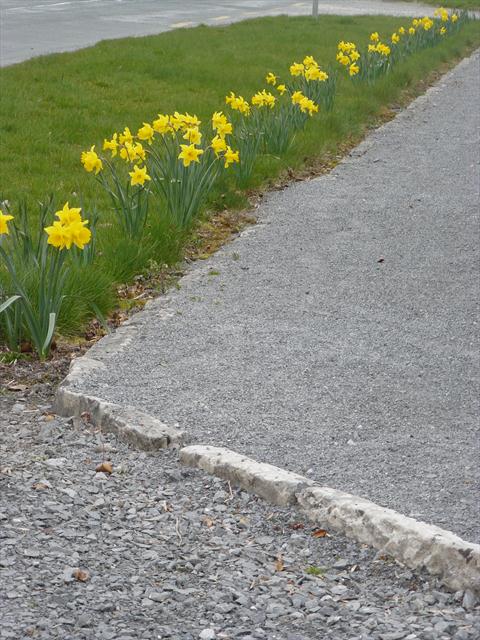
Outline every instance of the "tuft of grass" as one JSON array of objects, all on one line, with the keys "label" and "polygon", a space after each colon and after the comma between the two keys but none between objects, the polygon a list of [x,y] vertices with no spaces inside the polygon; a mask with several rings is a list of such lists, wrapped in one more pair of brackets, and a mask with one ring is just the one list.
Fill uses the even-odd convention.
[{"label": "tuft of grass", "polygon": [[[180,232],[168,224],[153,201],[143,242],[137,245],[121,236],[102,188],[80,165],[80,152],[95,143],[100,148],[104,138],[128,125],[134,131],[158,114],[179,110],[197,114],[205,122],[215,110],[224,108],[224,96],[231,90],[248,97],[265,86],[264,77],[269,70],[287,80],[289,64],[312,53],[322,66],[334,65],[338,40],[349,40],[364,46],[371,31],[378,31],[384,39],[411,20],[382,16],[343,17],[323,16],[319,22],[310,18],[281,16],[250,20],[226,26],[183,29],[154,36],[102,42],[90,48],[75,52],[44,56],[0,70],[0,194],[10,201],[12,210],[24,199],[30,204],[32,226],[36,220],[36,202],[52,191],[60,204],[82,205],[85,217],[95,208],[99,213],[97,259],[79,280],[72,271],[67,287],[68,302],[63,305],[58,329],[68,336],[81,328],[96,309],[105,316],[115,303],[114,284],[127,282],[151,264],[174,265],[184,254],[205,257],[236,228],[229,223],[216,225],[205,212],[201,218],[202,227]],[[480,45],[480,22],[470,22],[456,35],[447,38],[434,48],[417,52],[373,85],[353,83],[340,68],[335,110],[314,117],[284,157],[262,156],[244,192],[238,190],[228,176],[217,185],[209,200],[208,209],[225,221],[227,210],[242,209],[248,205],[248,194],[283,181],[285,176],[334,166],[345,149],[351,147],[371,126],[393,115],[389,108],[423,91],[425,80],[447,63]],[[212,232],[215,241],[205,242],[204,235]]]},{"label": "tuft of grass", "polygon": [[313,565],[306,568],[305,572],[309,575],[311,575],[316,577],[320,577],[324,575],[328,569],[324,568]]}]

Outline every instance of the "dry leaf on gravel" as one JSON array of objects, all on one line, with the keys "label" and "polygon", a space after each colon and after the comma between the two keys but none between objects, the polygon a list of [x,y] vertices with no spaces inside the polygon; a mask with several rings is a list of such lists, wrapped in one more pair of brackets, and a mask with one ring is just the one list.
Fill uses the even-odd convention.
[{"label": "dry leaf on gravel", "polygon": [[295,530],[299,530],[304,529],[305,525],[302,523],[300,522],[290,523],[290,527]]},{"label": "dry leaf on gravel", "polygon": [[108,461],[103,461],[103,462],[96,466],[96,472],[101,472],[105,473],[110,474],[112,473],[113,469],[112,463]]},{"label": "dry leaf on gravel", "polygon": [[284,571],[285,568],[282,556],[281,554],[278,554],[277,558],[275,562],[275,570],[279,572]]},{"label": "dry leaf on gravel", "polygon": [[15,383],[11,384],[8,384],[6,388],[10,391],[14,391],[21,392],[25,391],[27,389],[27,385],[23,384]]},{"label": "dry leaf on gravel", "polygon": [[213,527],[215,525],[215,521],[207,516],[206,515],[203,519],[203,524],[209,528]]},{"label": "dry leaf on gravel", "polygon": [[51,486],[49,483],[40,481],[35,483],[32,486],[33,489],[38,490],[43,490],[51,488]]},{"label": "dry leaf on gravel", "polygon": [[319,538],[330,537],[327,531],[323,529],[319,528],[320,529],[316,529],[311,533],[312,537]]},{"label": "dry leaf on gravel", "polygon": [[90,575],[88,571],[84,570],[78,568],[74,570],[72,574],[73,576],[77,581],[84,582],[88,581],[90,577]]}]

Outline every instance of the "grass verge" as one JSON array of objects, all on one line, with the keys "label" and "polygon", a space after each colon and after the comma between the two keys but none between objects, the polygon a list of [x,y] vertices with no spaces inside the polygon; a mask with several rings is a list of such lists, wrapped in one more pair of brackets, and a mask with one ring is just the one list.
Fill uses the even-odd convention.
[{"label": "grass verge", "polygon": [[438,46],[415,53],[374,85],[353,83],[341,73],[334,111],[314,118],[284,158],[262,157],[245,192],[240,192],[228,181],[220,184],[209,203],[209,211],[224,212],[215,218],[204,215],[199,227],[184,235],[166,226],[158,211],[151,210],[145,242],[141,246],[123,239],[114,224],[105,196],[91,176],[84,172],[79,162],[80,152],[127,125],[134,131],[145,121],[152,120],[158,112],[170,112],[176,109],[197,114],[203,121],[223,105],[225,94],[231,90],[249,96],[264,85],[265,72],[272,71],[286,78],[290,63],[312,53],[322,66],[335,63],[336,45],[342,39],[364,44],[373,30],[386,37],[409,20],[387,17],[347,17],[325,16],[318,22],[308,18],[265,18],[214,28],[202,26],[149,37],[104,42],[83,51],[42,57],[1,70],[0,129],[2,140],[0,151],[0,194],[15,206],[23,198],[31,204],[53,191],[59,203],[82,204],[87,211],[95,206],[100,214],[98,259],[81,282],[81,293],[76,292],[73,273],[69,301],[63,305],[58,330],[71,336],[85,325],[92,308],[91,301],[104,316],[113,308],[112,283],[126,282],[150,266],[173,265],[183,256],[204,257],[243,223],[239,218],[234,221],[224,211],[246,208],[250,194],[273,185],[284,178],[334,165],[345,149],[356,143],[370,126],[391,115],[390,107],[418,94],[432,74],[480,45],[480,23],[473,22]]}]

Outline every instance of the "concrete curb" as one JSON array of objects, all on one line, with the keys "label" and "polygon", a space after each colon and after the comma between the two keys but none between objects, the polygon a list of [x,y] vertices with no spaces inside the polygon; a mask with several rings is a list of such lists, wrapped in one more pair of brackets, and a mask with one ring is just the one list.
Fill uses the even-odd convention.
[{"label": "concrete curb", "polygon": [[214,474],[260,496],[268,501],[281,506],[293,505],[323,527],[332,529],[358,541],[372,546],[411,568],[425,568],[428,572],[441,578],[445,585],[453,590],[470,589],[480,593],[480,545],[467,542],[449,531],[418,521],[359,497],[320,485],[302,476],[281,469],[270,464],[258,463],[252,459],[222,447],[195,445],[180,449],[180,461],[184,464]]},{"label": "concrete curb", "polygon": [[105,431],[115,433],[120,440],[124,440],[137,447],[144,450],[156,450],[162,448],[183,446],[185,439],[185,433],[131,407],[123,407],[80,392],[74,389],[81,389],[83,380],[95,370],[106,366],[101,362],[85,356],[71,362],[70,372],[57,390],[55,398],[54,410],[61,416],[79,416],[85,412],[89,413],[91,421]]}]

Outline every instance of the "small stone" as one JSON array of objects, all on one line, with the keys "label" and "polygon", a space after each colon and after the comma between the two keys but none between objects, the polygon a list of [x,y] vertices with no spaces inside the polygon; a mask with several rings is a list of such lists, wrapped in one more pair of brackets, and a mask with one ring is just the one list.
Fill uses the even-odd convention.
[{"label": "small stone", "polygon": [[91,626],[92,622],[90,616],[86,614],[82,614],[78,617],[77,621],[77,625],[80,627],[87,627]]},{"label": "small stone", "polygon": [[477,599],[474,593],[470,589],[466,589],[464,594],[462,602],[462,607],[467,610],[471,610],[476,605],[477,601]]},{"label": "small stone", "polygon": [[451,631],[455,630],[455,625],[454,625],[449,621],[444,620],[444,621],[437,622],[434,626],[435,631],[436,631],[440,634],[450,633]]},{"label": "small stone", "polygon": [[23,412],[25,408],[24,404],[20,403],[16,403],[12,405],[11,411],[14,413],[19,413]]},{"label": "small stone", "polygon": [[210,628],[209,628],[202,630],[199,635],[199,639],[202,640],[215,640],[216,636],[216,634],[214,630]]},{"label": "small stone", "polygon": [[337,569],[343,569],[348,567],[350,563],[347,560],[341,559],[334,563],[333,567]]},{"label": "small stone", "polygon": [[57,458],[50,458],[44,462],[46,465],[53,468],[59,468],[63,466],[68,462],[67,458],[61,457]]},{"label": "small stone", "polygon": [[63,582],[68,583],[74,582],[74,578],[73,573],[75,569],[74,567],[65,567],[64,572],[63,570],[62,578]]},{"label": "small stone", "polygon": [[234,604],[226,603],[221,603],[217,605],[216,606],[216,611],[220,613],[227,614],[234,610],[235,609],[235,605]]}]

